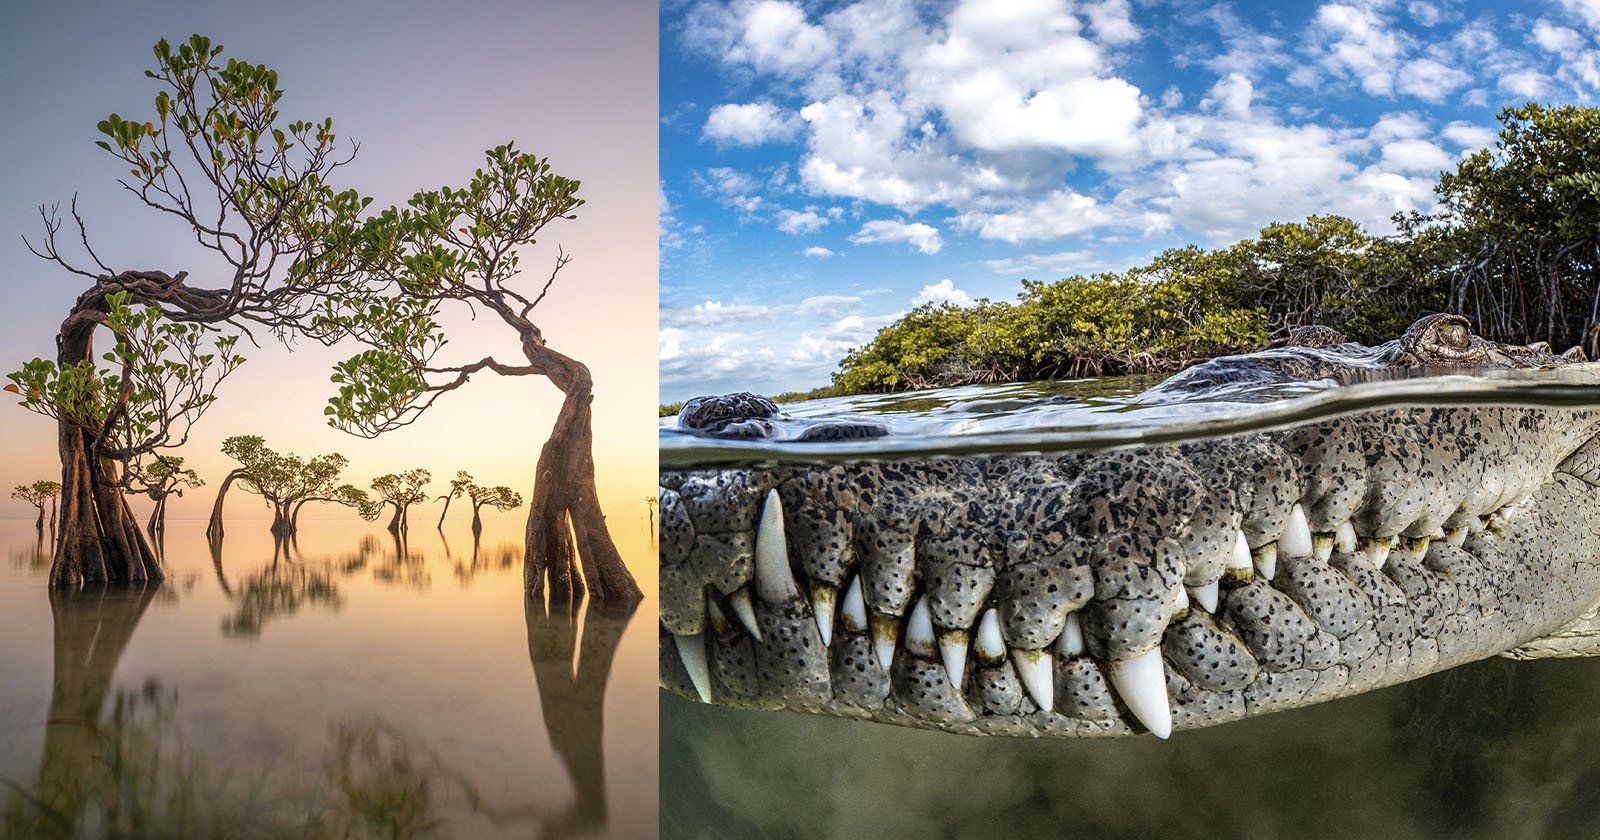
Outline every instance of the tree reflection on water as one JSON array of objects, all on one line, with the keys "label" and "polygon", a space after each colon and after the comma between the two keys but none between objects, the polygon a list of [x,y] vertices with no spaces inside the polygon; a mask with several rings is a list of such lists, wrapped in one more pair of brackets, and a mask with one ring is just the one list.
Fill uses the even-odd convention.
[{"label": "tree reflection on water", "polygon": [[526,600],[528,649],[538,687],[545,728],[575,787],[576,796],[568,810],[542,819],[542,836],[552,838],[578,836],[604,826],[607,818],[603,740],[605,692],[616,650],[637,605],[609,609],[591,599],[584,611],[581,632],[577,606],[557,603],[548,606],[532,598]]},{"label": "tree reflection on water", "polygon": [[[455,834],[460,819],[520,837],[534,824],[539,837],[603,835],[609,820],[603,741],[605,698],[614,658],[633,610],[609,611],[598,605],[554,607],[524,599],[527,646],[547,737],[575,792],[571,801],[559,807],[548,802],[549,780],[528,779],[523,806],[488,801],[458,758],[448,762],[411,730],[376,713],[332,722],[319,765],[288,767],[243,766],[214,744],[187,736],[177,687],[155,678],[134,689],[115,686],[117,666],[151,603],[176,601],[160,584],[133,589],[51,590],[54,666],[43,750],[32,778],[0,779],[0,837],[409,837]],[[310,607],[338,611],[352,595],[340,586],[369,568],[375,581],[413,587],[428,577],[424,554],[366,536],[350,551],[308,557],[292,543],[277,545],[270,560],[231,574],[220,545],[213,542],[211,559],[217,585],[232,610],[220,623],[223,636],[257,638],[266,626]],[[515,547],[475,548],[469,560],[453,559],[463,585],[485,571],[521,568]],[[18,567],[49,569],[48,546],[11,552]]]}]

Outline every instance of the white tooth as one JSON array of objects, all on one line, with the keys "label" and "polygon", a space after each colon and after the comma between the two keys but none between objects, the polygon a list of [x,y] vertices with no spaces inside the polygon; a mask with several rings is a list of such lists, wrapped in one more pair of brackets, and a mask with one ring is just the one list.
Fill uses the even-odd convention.
[{"label": "white tooth", "polygon": [[782,503],[775,489],[769,491],[762,511],[756,539],[754,578],[756,593],[764,602],[773,604],[784,603],[799,597],[799,591],[790,568],[784,527]]},{"label": "white tooth", "polygon": [[1269,543],[1258,549],[1254,559],[1254,564],[1257,571],[1261,576],[1270,581],[1275,575],[1277,566],[1278,548],[1278,543]]},{"label": "white tooth", "polygon": [[1279,549],[1284,556],[1300,557],[1310,555],[1312,551],[1312,538],[1303,507],[1297,502],[1291,509],[1284,531],[1279,541]]},{"label": "white tooth", "polygon": [[976,653],[985,664],[994,665],[1004,658],[1006,653],[1000,630],[996,608],[988,608],[980,621],[976,639]]},{"label": "white tooth", "polygon": [[860,577],[855,576],[846,591],[841,610],[841,620],[845,627],[852,632],[864,632],[867,628],[867,616]]},{"label": "white tooth", "polygon": [[931,657],[936,643],[926,596],[921,596],[915,603],[908,619],[906,630],[906,647],[920,656]]},{"label": "white tooth", "polygon": [[1325,562],[1329,560],[1334,549],[1334,540],[1332,534],[1314,534],[1312,538],[1312,556],[1321,561]]},{"label": "white tooth", "polygon": [[831,645],[831,634],[833,626],[837,591],[835,587],[822,583],[817,583],[812,586],[811,596],[814,618],[816,622],[822,642],[825,647]]},{"label": "white tooth", "polygon": [[1042,710],[1053,710],[1053,656],[1049,650],[1033,650],[1013,649],[1011,653],[1014,665],[1026,690]]},{"label": "white tooth", "polygon": [[1467,534],[1467,528],[1463,527],[1452,530],[1446,533],[1445,539],[1449,544],[1458,548],[1462,547]]},{"label": "white tooth", "polygon": [[1174,620],[1180,620],[1186,617],[1190,609],[1190,602],[1189,595],[1185,587],[1179,586],[1176,597],[1176,604],[1174,612]]},{"label": "white tooth", "polygon": [[898,621],[896,617],[873,613],[870,618],[871,626],[871,633],[878,661],[885,671],[889,671],[892,662],[898,635]]},{"label": "white tooth", "polygon": [[1350,553],[1356,551],[1358,544],[1358,540],[1352,524],[1347,520],[1339,525],[1335,532],[1335,548],[1341,552]]},{"label": "white tooth", "polygon": [[718,636],[726,636],[730,631],[730,625],[726,615],[714,599],[707,599],[707,610],[713,632]]},{"label": "white tooth", "polygon": [[1109,662],[1110,681],[1120,697],[1143,726],[1158,738],[1165,739],[1170,735],[1172,726],[1171,713],[1166,687],[1164,667],[1159,646],[1127,660]]},{"label": "white tooth", "polygon": [[1219,597],[1219,580],[1214,580],[1204,585],[1190,588],[1189,593],[1193,601],[1197,603],[1209,613],[1215,613]]},{"label": "white tooth", "polygon": [[1410,562],[1418,562],[1426,555],[1429,543],[1428,538],[1401,538],[1399,549],[1400,556]]},{"label": "white tooth", "polygon": [[755,640],[761,641],[762,637],[753,610],[753,606],[747,587],[741,587],[728,596],[729,604],[735,616]]},{"label": "white tooth", "polygon": [[1077,611],[1068,613],[1063,631],[1058,637],[1055,644],[1055,650],[1064,657],[1070,658],[1082,655],[1086,651],[1081,626],[1081,620]]},{"label": "white tooth", "polygon": [[1233,550],[1228,560],[1225,573],[1230,580],[1249,580],[1253,575],[1252,553],[1242,530],[1237,532]]},{"label": "white tooth", "polygon": [[939,634],[939,645],[941,657],[952,686],[959,691],[964,677],[969,641],[967,630],[948,630]]},{"label": "white tooth", "polygon": [[680,658],[702,702],[711,703],[710,677],[702,635],[682,635],[674,634],[674,640]]},{"label": "white tooth", "polygon": [[1393,538],[1369,541],[1362,547],[1377,570],[1384,568],[1394,544]]}]

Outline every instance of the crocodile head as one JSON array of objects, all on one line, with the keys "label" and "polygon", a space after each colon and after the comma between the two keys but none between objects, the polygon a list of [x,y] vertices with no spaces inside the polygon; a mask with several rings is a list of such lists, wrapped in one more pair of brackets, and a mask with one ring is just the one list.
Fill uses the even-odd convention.
[{"label": "crocodile head", "polygon": [[[1065,454],[950,457],[849,464],[780,464],[661,473],[661,684],[670,690],[724,705],[833,714],[965,733],[1064,736],[1169,733],[1358,693],[1498,653],[1563,654],[1586,646],[1600,587],[1600,410],[1585,407],[1453,406],[1381,408],[1289,428],[1183,443]],[[1388,352],[1413,354],[1436,343],[1516,359],[1511,350],[1453,334],[1457,321],[1436,317],[1415,327]]]},{"label": "crocodile head", "polygon": [[1454,372],[1462,369],[1495,370],[1558,367],[1585,360],[1580,348],[1574,346],[1561,356],[1551,353],[1548,344],[1513,345],[1496,342],[1473,334],[1468,320],[1458,315],[1434,314],[1416,321],[1397,339],[1371,347],[1348,342],[1339,332],[1324,326],[1296,327],[1280,345],[1257,353],[1217,358],[1188,368],[1152,389],[1155,395],[1187,395],[1228,386],[1332,380],[1341,384]]}]

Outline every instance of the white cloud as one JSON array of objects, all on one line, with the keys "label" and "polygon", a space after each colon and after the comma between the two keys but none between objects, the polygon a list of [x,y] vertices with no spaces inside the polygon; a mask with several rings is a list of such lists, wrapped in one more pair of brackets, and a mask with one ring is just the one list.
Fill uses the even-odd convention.
[{"label": "white cloud", "polygon": [[708,326],[729,323],[743,322],[766,316],[771,311],[769,307],[762,305],[724,304],[718,301],[707,301],[690,307],[670,308],[663,308],[660,313],[660,324],[664,327]]},{"label": "white cloud", "polygon": [[796,312],[803,316],[815,316],[838,317],[857,310],[863,305],[862,297],[851,295],[818,295],[805,298],[796,306]]},{"label": "white cloud", "polygon": [[826,30],[808,21],[805,10],[798,4],[781,0],[740,0],[731,4],[701,2],[686,15],[686,40],[691,48],[716,57],[730,65],[745,65],[758,72],[771,73],[788,78],[797,78],[827,61],[832,53],[832,42]]},{"label": "white cloud", "polygon": [[1407,11],[1416,22],[1425,27],[1433,27],[1444,21],[1448,14],[1436,4],[1422,0],[1415,0],[1407,5]]},{"label": "white cloud", "polygon": [[725,204],[747,214],[755,212],[763,207],[765,202],[761,196],[754,194],[759,188],[758,182],[751,175],[726,167],[713,167],[697,175],[697,179],[706,190]]},{"label": "white cloud", "polygon": [[[1394,73],[1406,48],[1401,35],[1390,30],[1387,22],[1374,9],[1342,3],[1328,3],[1319,7],[1312,28],[1314,38],[1313,53],[1317,55],[1320,67],[1337,76],[1355,78],[1365,92],[1374,95],[1389,95],[1393,93]],[[1302,73],[1296,76],[1303,84],[1310,81],[1308,74]]]},{"label": "white cloud", "polygon": [[1578,51],[1584,44],[1584,37],[1571,28],[1552,24],[1542,18],[1535,22],[1532,32],[1535,41],[1541,48],[1561,56],[1568,56]]},{"label": "white cloud", "polygon": [[1491,146],[1495,142],[1496,132],[1489,128],[1472,124],[1464,121],[1457,121],[1449,124],[1441,132],[1441,136],[1454,144],[1461,150],[1473,151]]},{"label": "white cloud", "polygon": [[739,145],[755,145],[774,140],[791,138],[801,126],[795,116],[781,111],[771,103],[757,102],[742,104],[725,104],[714,107],[709,114],[703,130],[703,137],[719,143]]},{"label": "white cloud", "polygon": [[1042,271],[1052,272],[1063,276],[1083,272],[1083,264],[1097,261],[1091,252],[1079,250],[1044,254],[1031,254],[1015,257],[985,260],[985,265],[997,273],[1018,275]]},{"label": "white cloud", "polygon": [[1253,94],[1253,85],[1247,77],[1237,72],[1232,72],[1213,85],[1207,97],[1201,101],[1201,108],[1216,108],[1225,113],[1238,117],[1248,116]]},{"label": "white cloud", "polygon": [[1441,171],[1453,168],[1456,161],[1454,157],[1433,143],[1420,139],[1406,139],[1387,144],[1382,149],[1381,165],[1391,170],[1402,173],[1434,175]]},{"label": "white cloud", "polygon": [[1058,239],[1109,226],[1140,228],[1151,232],[1165,229],[1169,222],[1163,214],[1141,211],[1133,211],[1121,206],[1103,204],[1088,196],[1066,189],[1058,189],[1034,201],[1019,202],[999,211],[974,210],[959,214],[954,220],[957,227],[963,230],[974,231],[982,238],[999,240],[1015,244],[1027,241]]},{"label": "white cloud", "polygon": [[858,232],[850,236],[850,241],[859,244],[903,242],[911,245],[920,252],[926,254],[936,254],[942,249],[942,241],[937,229],[929,225],[918,222],[911,223],[893,220],[874,220],[866,222]]},{"label": "white cloud", "polygon": [[1449,94],[1467,85],[1473,78],[1466,72],[1431,59],[1424,58],[1408,62],[1401,68],[1397,81],[1400,91],[1432,103],[1442,102]]},{"label": "white cloud", "polygon": [[793,235],[813,233],[829,223],[833,217],[827,214],[817,212],[815,208],[809,207],[799,211],[788,209],[780,210],[778,216],[778,222],[777,226],[780,231]]},{"label": "white cloud", "polygon": [[1061,3],[1044,0],[1006,4],[969,0],[954,7],[948,18],[944,38],[910,57],[907,78],[913,94],[937,105],[955,138],[970,148],[989,151],[1056,149],[1093,155],[1124,154],[1132,150],[1131,134],[1141,114],[1139,88],[1109,73],[1100,45],[1082,35],[1080,21]]},{"label": "white cloud", "polygon": [[828,248],[819,246],[812,246],[804,249],[803,254],[804,256],[822,259],[826,259],[835,256],[835,252]]},{"label": "white cloud", "polygon": [[946,278],[935,283],[924,286],[911,301],[913,306],[918,306],[929,303],[946,303],[958,306],[969,306],[972,302],[972,298],[964,291],[955,287],[951,279]]},{"label": "white cloud", "polygon": [[1114,46],[1127,44],[1139,39],[1141,32],[1131,19],[1131,9],[1128,0],[1102,0],[1097,3],[1086,4],[1083,8],[1091,29],[1100,42]]},{"label": "white cloud", "polygon": [[1412,139],[1425,136],[1428,132],[1427,124],[1417,114],[1409,112],[1383,114],[1366,134],[1373,143],[1382,144],[1395,140]]},{"label": "white cloud", "polygon": [[1578,19],[1592,31],[1600,31],[1600,0],[1561,0],[1561,4],[1568,14]]},{"label": "white cloud", "polygon": [[1503,75],[1498,82],[1500,90],[1520,98],[1531,100],[1542,99],[1550,89],[1550,79],[1543,73],[1535,69],[1530,68]]}]

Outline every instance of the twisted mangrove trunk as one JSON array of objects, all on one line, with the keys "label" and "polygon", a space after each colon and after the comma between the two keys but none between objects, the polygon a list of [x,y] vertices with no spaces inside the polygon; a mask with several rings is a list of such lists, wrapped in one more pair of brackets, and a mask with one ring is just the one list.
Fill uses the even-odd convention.
[{"label": "twisted mangrove trunk", "polygon": [[222,514],[226,494],[234,481],[246,475],[246,470],[237,468],[229,472],[221,484],[215,501],[206,533],[210,540],[220,540],[224,534],[223,518]]},{"label": "twisted mangrove trunk", "polygon": [[[62,467],[62,509],[49,583],[53,587],[72,587],[100,583],[139,583],[162,580],[163,574],[156,554],[137,523],[118,480],[120,463],[101,454],[97,446],[102,429],[98,423],[83,423],[58,419],[58,444]],[[106,317],[103,293],[92,292],[82,297],[71,315],[63,322],[58,335],[58,364],[62,369],[93,358],[93,332]]]},{"label": "twisted mangrove trunk", "polygon": [[633,604],[644,596],[625,564],[608,531],[596,488],[592,430],[593,379],[586,365],[548,348],[532,325],[521,330],[524,355],[566,396],[538,461],[525,537],[525,589],[533,598],[541,595],[548,578],[551,601],[576,600],[583,596],[586,582],[591,597],[614,604]]}]

